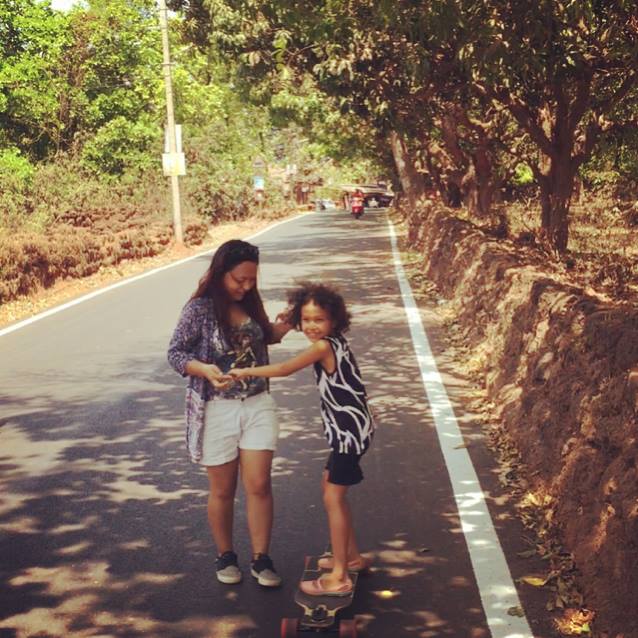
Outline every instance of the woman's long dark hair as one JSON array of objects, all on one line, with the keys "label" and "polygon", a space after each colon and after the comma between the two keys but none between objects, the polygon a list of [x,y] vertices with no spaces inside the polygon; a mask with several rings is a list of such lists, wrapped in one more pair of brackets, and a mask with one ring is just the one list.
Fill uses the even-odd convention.
[{"label": "woman's long dark hair", "polygon": [[[219,246],[212,258],[209,268],[200,280],[197,288],[190,299],[206,297],[212,300],[215,317],[219,324],[226,343],[230,343],[229,338],[231,328],[229,311],[232,301],[227,294],[223,282],[224,275],[240,263],[248,261],[259,265],[259,249],[255,246],[242,240],[233,239],[226,242]],[[264,340],[267,345],[272,339],[272,329],[256,284],[253,288],[245,294],[241,301],[237,302],[246,313],[250,317],[260,325],[264,334]]]}]

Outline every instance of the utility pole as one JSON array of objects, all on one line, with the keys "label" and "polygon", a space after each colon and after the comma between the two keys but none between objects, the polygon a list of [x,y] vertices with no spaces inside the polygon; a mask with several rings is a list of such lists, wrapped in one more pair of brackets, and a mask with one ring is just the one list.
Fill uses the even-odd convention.
[{"label": "utility pole", "polygon": [[[171,69],[167,13],[166,0],[159,0],[159,13],[163,52],[163,70],[166,99],[168,149],[171,156],[176,157],[178,151],[177,146],[174,114]],[[172,202],[173,221],[175,241],[179,244],[183,244],[183,237],[181,219],[181,209],[178,176],[175,170],[170,175],[171,180]]]}]

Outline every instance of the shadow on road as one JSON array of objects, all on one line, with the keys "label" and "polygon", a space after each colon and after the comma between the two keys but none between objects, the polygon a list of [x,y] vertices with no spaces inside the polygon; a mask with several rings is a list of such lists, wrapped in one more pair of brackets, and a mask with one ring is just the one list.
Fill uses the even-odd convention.
[{"label": "shadow on road", "polygon": [[[4,416],[0,419],[1,527],[0,636],[125,636],[268,638],[278,636],[280,617],[298,615],[293,596],[305,554],[323,551],[327,530],[318,483],[327,451],[321,432],[317,393],[310,369],[271,384],[280,409],[282,432],[273,475],[276,515],[272,555],[286,582],[280,590],[262,590],[249,576],[246,520],[242,493],[236,511],[236,547],[246,580],[237,587],[222,586],[214,578],[213,549],[205,517],[206,474],[186,459],[182,420],[183,384],[165,363],[164,352],[169,335],[150,336],[146,356],[112,355],[115,372],[96,383],[82,371],[57,371],[51,389],[45,377],[19,380],[19,388],[0,395]],[[293,282],[280,276],[294,271],[295,279],[319,278],[338,283],[354,316],[351,338],[380,426],[373,446],[363,463],[366,480],[351,491],[361,546],[377,555],[372,575],[361,579],[353,607],[365,637],[484,637],[489,635],[411,343],[392,266],[382,214],[368,214],[358,222],[337,213],[320,213],[282,235],[258,242],[266,260],[261,269],[266,299],[279,305]],[[280,360],[305,345],[298,334],[271,350],[271,359]],[[454,403],[463,402],[464,379],[450,375],[445,378],[452,388]],[[77,388],[77,397],[60,400],[54,390],[61,385]],[[469,437],[477,430],[471,421],[460,422]],[[273,287],[269,276],[280,273]]]}]

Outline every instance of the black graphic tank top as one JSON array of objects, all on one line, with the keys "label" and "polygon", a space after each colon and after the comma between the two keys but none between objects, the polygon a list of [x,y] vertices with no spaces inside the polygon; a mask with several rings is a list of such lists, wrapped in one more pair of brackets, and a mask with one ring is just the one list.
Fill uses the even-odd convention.
[{"label": "black graphic tank top", "polygon": [[345,338],[341,335],[334,337],[325,337],[332,347],[336,362],[335,371],[331,374],[327,373],[318,361],[313,365],[321,402],[321,413],[326,437],[332,449],[339,453],[363,454],[370,445],[374,430],[374,422],[368,406],[366,392],[356,360]]}]

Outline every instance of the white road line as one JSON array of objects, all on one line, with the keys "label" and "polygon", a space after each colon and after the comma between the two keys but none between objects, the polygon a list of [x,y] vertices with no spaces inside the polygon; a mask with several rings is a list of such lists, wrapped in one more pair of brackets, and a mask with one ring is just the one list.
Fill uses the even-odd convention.
[{"label": "white road line", "polygon": [[458,446],[463,445],[463,438],[435,361],[422,323],[420,314],[402,266],[393,223],[388,220],[395,269],[401,292],[414,347],[423,383],[431,408],[439,440],[451,482],[462,526],[489,629],[493,638],[532,638],[533,634],[525,617],[512,616],[506,612],[511,608],[520,606],[520,601],[486,504],[484,495],[467,449]]},{"label": "white road line", "polygon": [[[91,299],[107,292],[155,274],[167,269],[175,267],[211,253],[215,250],[217,246],[213,246],[205,251],[172,263],[143,273],[126,279],[82,296],[73,300],[50,309],[24,320],[0,330],[0,337],[20,329],[40,320]],[[303,214],[274,223],[250,236],[244,239],[251,240],[276,227],[304,216],[311,213],[301,213]]]}]

